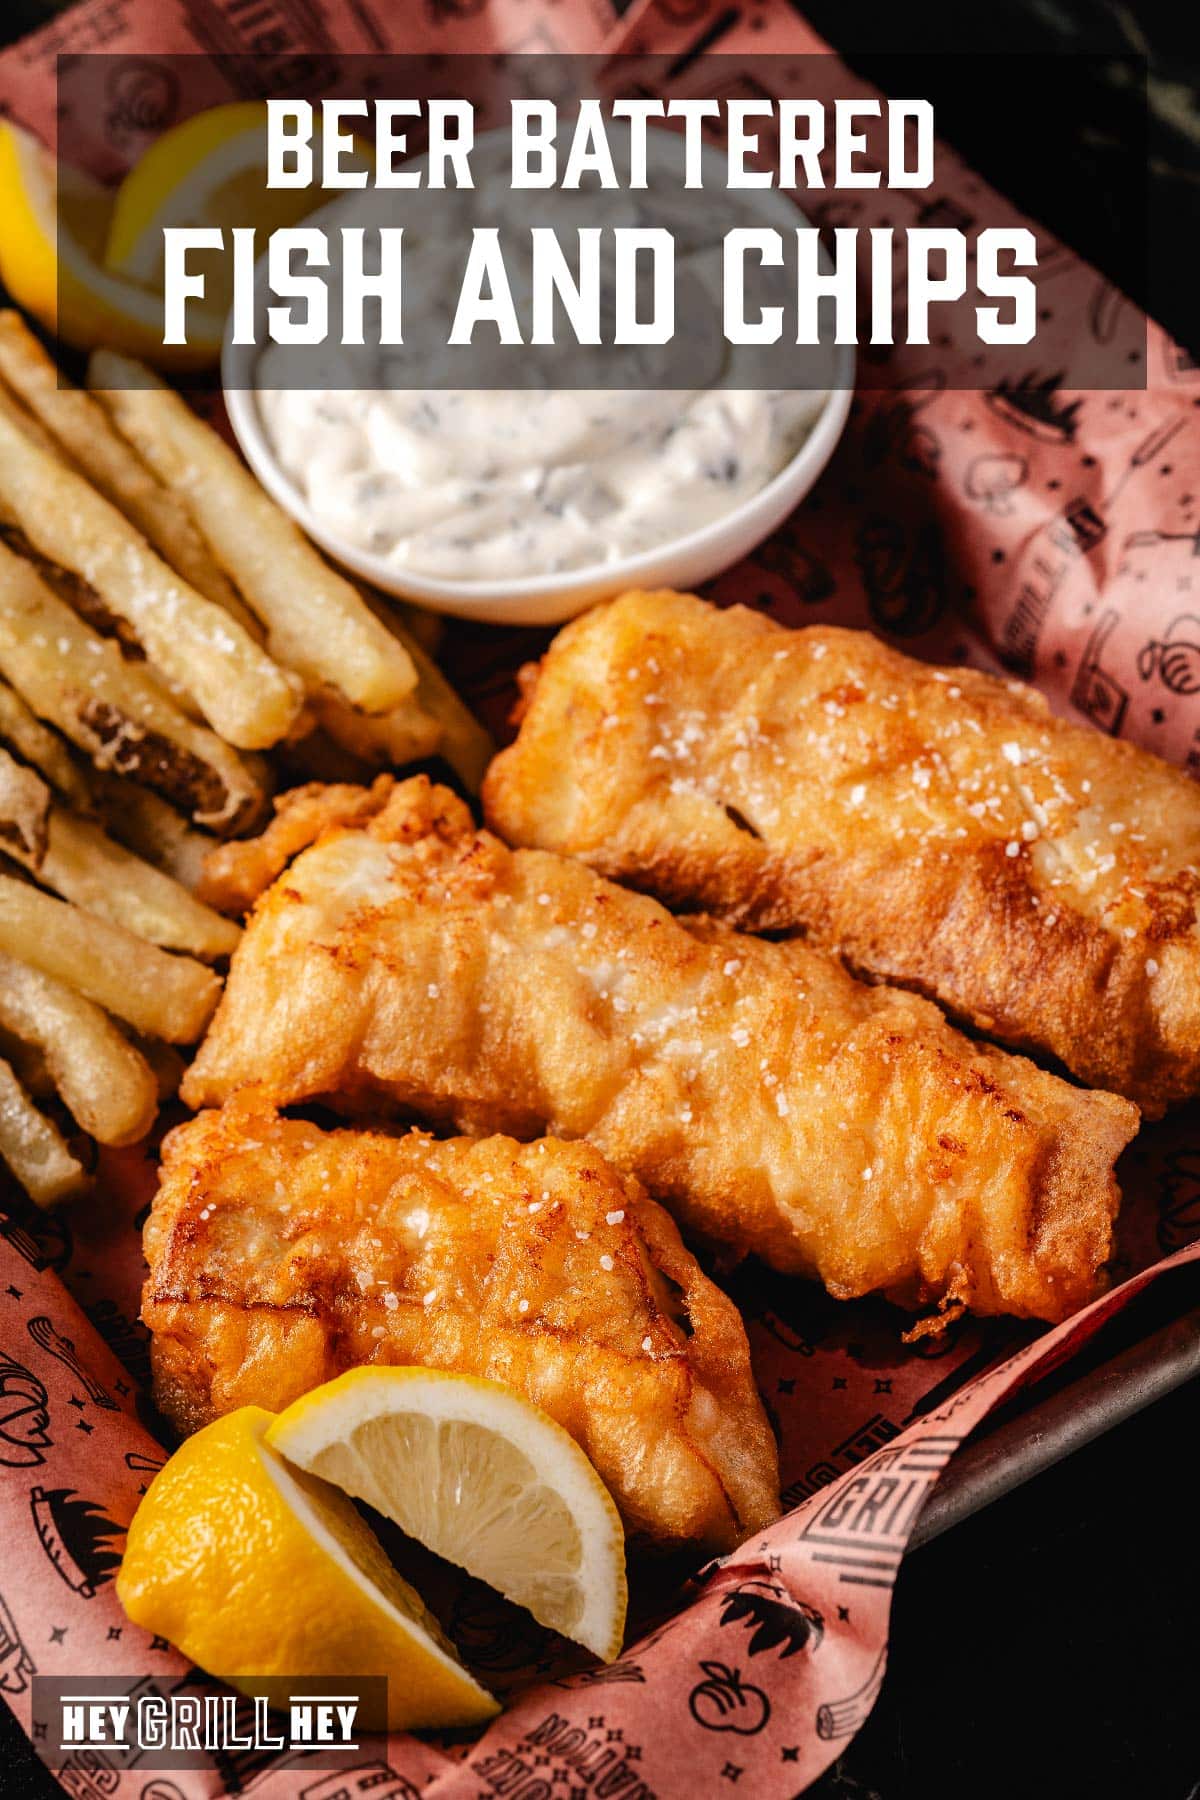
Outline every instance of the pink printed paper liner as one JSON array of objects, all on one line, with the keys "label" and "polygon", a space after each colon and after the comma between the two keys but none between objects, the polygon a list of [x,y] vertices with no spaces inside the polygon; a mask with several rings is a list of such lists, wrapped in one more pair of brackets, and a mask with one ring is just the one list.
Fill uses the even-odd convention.
[{"label": "pink printed paper liner", "polygon": [[[1100,1324],[1168,1266],[1191,1260],[1200,1226],[1200,1108],[1145,1130],[1122,1160],[1123,1207],[1114,1277],[1124,1285],[1053,1332],[965,1321],[941,1338],[906,1350],[890,1308],[832,1303],[818,1290],[746,1267],[728,1281],[746,1315],[757,1375],[781,1438],[785,1517],[680,1594],[669,1569],[638,1574],[643,1613],[665,1605],[665,1617],[612,1667],[565,1674],[561,1648],[467,1585],[443,1595],[468,1658],[513,1704],[476,1744],[395,1739],[365,1749],[355,1770],[335,1776],[270,1764],[202,1776],[76,1766],[61,1777],[72,1794],[186,1800],[249,1785],[265,1800],[412,1800],[412,1796],[695,1796],[737,1787],[761,1800],[798,1794],[839,1754],[868,1713],[883,1676],[892,1580],[921,1505],[956,1444],[1014,1388],[1068,1359]],[[791,624],[828,620],[873,628],[920,656],[1018,670],[1064,711],[1200,771],[1200,378],[1182,352],[1146,322],[1146,391],[1063,392],[1046,362],[1002,392],[956,392],[929,351],[893,353],[890,390],[859,393],[843,443],[817,490],[768,544],[714,585],[714,598],[758,605]],[[32,1675],[97,1672],[189,1679],[184,1659],[125,1620],[111,1586],[117,1553],[140,1494],[163,1455],[146,1397],[148,1340],[137,1320],[141,1223],[155,1183],[152,1145],[104,1159],[103,1198],[50,1217],[17,1203],[0,1228],[0,1516],[9,1553],[0,1572],[0,1690],[28,1729]],[[605,0],[432,0],[418,16],[375,0],[313,8],[296,0],[265,0],[253,17],[278,51],[608,51],[614,54],[806,54],[827,48],[781,0],[728,8],[713,0],[639,0],[620,24]],[[0,95],[16,118],[53,141],[55,55],[71,51],[138,52],[151,78],[156,55],[254,49],[234,0],[86,0],[43,32],[0,56]],[[492,724],[502,731],[520,662],[540,651],[545,635],[452,626],[446,665]],[[1111,318],[1123,298],[1040,231],[1057,273],[1073,268],[1091,320]],[[118,169],[131,153],[119,108],[95,118],[95,168]],[[944,147],[939,155],[939,197],[982,184]],[[694,92],[704,92],[704,57],[690,63]]]},{"label": "pink printed paper liner", "polygon": [[[345,1792],[389,1770],[394,1794],[584,1793],[681,1795],[717,1791],[718,1780],[742,1780],[754,1795],[795,1794],[829,1764],[867,1717],[882,1682],[892,1585],[922,1504],[958,1444],[1015,1388],[1058,1366],[1162,1271],[1200,1257],[1198,1245],[1142,1272],[1065,1325],[1052,1329],[930,1407],[932,1390],[946,1385],[938,1364],[896,1353],[896,1318],[871,1320],[862,1307],[839,1308],[868,1343],[809,1342],[767,1310],[751,1324],[757,1373],[771,1385],[763,1335],[806,1374],[775,1379],[790,1390],[779,1415],[787,1460],[804,1447],[816,1413],[823,1419],[824,1446],[847,1425],[854,1364],[883,1367],[889,1341],[906,1398],[926,1409],[899,1429],[895,1376],[869,1376],[890,1391],[850,1436],[806,1472],[809,1495],[759,1537],[699,1572],[680,1607],[611,1666],[561,1674],[554,1644],[534,1629],[512,1636],[511,1615],[466,1586],[458,1595],[458,1637],[480,1672],[511,1693],[509,1711],[475,1743],[437,1746],[404,1736],[364,1746]],[[136,1255],[131,1235],[144,1187],[111,1170],[113,1237],[83,1259],[59,1229],[39,1238],[10,1221],[0,1239],[6,1349],[0,1368],[0,1497],[10,1550],[0,1590],[0,1690],[28,1727],[32,1676],[102,1671],[184,1684],[194,1677],[182,1657],[125,1620],[111,1584],[125,1528],[165,1450],[138,1420],[139,1393],[64,1284],[95,1294],[87,1309],[111,1322],[103,1276]],[[323,1800],[330,1777],[305,1775],[293,1762],[252,1757],[211,1775],[173,1772],[169,1780],[184,1799],[221,1792],[241,1776],[268,1800]],[[146,1772],[113,1767],[104,1793],[140,1795]],[[61,1774],[71,1792],[89,1792],[82,1766]],[[1157,1173],[1171,1182],[1169,1149]],[[962,1369],[963,1343],[947,1353]]]}]

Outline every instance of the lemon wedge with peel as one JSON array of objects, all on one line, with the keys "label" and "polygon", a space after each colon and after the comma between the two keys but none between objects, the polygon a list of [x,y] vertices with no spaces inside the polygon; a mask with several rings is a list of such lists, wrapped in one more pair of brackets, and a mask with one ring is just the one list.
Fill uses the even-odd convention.
[{"label": "lemon wedge with peel", "polygon": [[356,1368],[299,1399],[274,1420],[267,1441],[293,1464],[362,1499],[434,1552],[478,1577],[530,1611],[536,1619],[609,1661],[618,1654],[623,1637],[627,1597],[623,1530],[614,1502],[585,1454],[564,1429],[514,1391],[486,1379],[423,1368]]},{"label": "lemon wedge with peel", "polygon": [[172,1642],[199,1666],[250,1694],[256,1692],[255,1678],[385,1675],[387,1682],[387,1719],[361,1715],[363,1728],[418,1729],[476,1724],[495,1716],[499,1705],[469,1674],[415,1592],[393,1568],[372,1532],[342,1493],[285,1464],[265,1440],[274,1416],[259,1407],[244,1407],[211,1423],[183,1444],[154,1478],[133,1519],[116,1589],[132,1621]]},{"label": "lemon wedge with peel", "polygon": [[[121,182],[112,211],[104,257],[106,267],[147,287],[160,290],[164,279],[164,227],[216,227],[227,233],[234,226],[253,226],[259,231],[258,246],[265,253],[269,233],[293,225],[328,198],[319,184],[322,136],[319,126],[312,135],[315,185],[307,188],[269,188],[267,184],[267,108],[263,100],[217,105],[177,124],[156,140]],[[205,303],[226,313],[232,301],[232,258],[227,237],[225,253],[192,253],[188,266],[206,275]],[[364,157],[355,155],[355,167],[367,167]]]},{"label": "lemon wedge with peel", "polygon": [[70,346],[87,349],[104,344],[167,368],[190,369],[210,366],[220,353],[224,313],[192,305],[188,314],[189,346],[169,349],[163,346],[162,295],[104,267],[103,257],[113,200],[106,190],[84,173],[63,170],[61,192],[55,158],[31,135],[9,121],[0,121],[0,277],[13,299]]}]

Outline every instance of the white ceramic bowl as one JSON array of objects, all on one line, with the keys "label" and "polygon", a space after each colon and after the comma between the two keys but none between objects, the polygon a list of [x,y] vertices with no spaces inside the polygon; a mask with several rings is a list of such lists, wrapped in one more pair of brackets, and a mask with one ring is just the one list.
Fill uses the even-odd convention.
[{"label": "white ceramic bowl", "polygon": [[[263,424],[252,381],[256,349],[233,346],[227,334],[221,363],[230,424],[244,455],[265,488],[319,546],[344,567],[377,588],[443,613],[504,624],[557,625],[595,602],[633,587],[693,588],[733,565],[772,533],[808,493],[827,464],[846,424],[852,398],[855,362],[853,347],[839,346],[832,353],[833,385],[807,439],[781,471],[761,491],[713,522],[657,548],[603,564],[521,578],[476,581],[436,578],[407,570],[340,538],[317,516],[280,465]],[[772,225],[795,226],[799,215],[793,201],[777,189],[747,189],[740,197]],[[320,225],[324,213],[344,204],[340,200],[314,214],[308,223]],[[706,161],[715,153],[706,145]]]}]

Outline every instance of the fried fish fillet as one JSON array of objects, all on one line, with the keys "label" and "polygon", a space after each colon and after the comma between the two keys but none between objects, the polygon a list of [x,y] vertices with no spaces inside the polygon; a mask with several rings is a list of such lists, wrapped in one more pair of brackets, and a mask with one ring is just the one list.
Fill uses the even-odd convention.
[{"label": "fried fish fillet", "polygon": [[1053,717],[1036,690],[969,670],[933,668],[900,655],[867,633],[820,627],[792,631],[741,607],[723,611],[683,593],[629,593],[563,629],[536,674],[517,743],[494,760],[484,789],[487,820],[507,841],[580,856],[600,872],[653,893],[670,906],[707,911],[747,929],[800,928],[863,972],[919,990],[1005,1043],[1052,1053],[1085,1082],[1125,1094],[1153,1116],[1200,1089],[1200,785],[1145,751]]},{"label": "fried fish fillet", "polygon": [[776,1447],[752,1378],[746,1335],[736,1308],[701,1271],[669,1217],[634,1179],[617,1174],[592,1147],[543,1139],[524,1146],[506,1138],[436,1141],[420,1131],[399,1137],[358,1130],[327,1131],[277,1114],[253,1093],[177,1128],[166,1141],[161,1183],[144,1235],[149,1270],[142,1315],[152,1332],[155,1396],[164,1413],[186,1431],[247,1402],[276,1409],[349,1367],[364,1364],[423,1365],[504,1381],[545,1410],[578,1440],[611,1490],[630,1531],[661,1543],[692,1541],[725,1550],[779,1513]]},{"label": "fried fish fillet", "polygon": [[[1111,1095],[1081,1091],[1023,1059],[967,1041],[923,998],[858,983],[831,957],[800,942],[772,943],[706,920],[676,920],[656,902],[603,880],[579,862],[536,851],[512,851],[475,825],[457,797],[420,777],[373,789],[374,818],[342,795],[330,806],[358,823],[325,831],[261,897],[236,954],[216,1019],[181,1089],[190,1106],[216,1104],[257,1082],[280,1104],[322,1096],[350,1109],[394,1104],[470,1131],[585,1138],[662,1200],[684,1227],[785,1270],[819,1277],[839,1298],[881,1292],[906,1305],[1060,1319],[1099,1291],[1118,1199],[1112,1161],[1136,1128],[1136,1108]],[[264,872],[271,859],[248,845],[246,863]]]}]

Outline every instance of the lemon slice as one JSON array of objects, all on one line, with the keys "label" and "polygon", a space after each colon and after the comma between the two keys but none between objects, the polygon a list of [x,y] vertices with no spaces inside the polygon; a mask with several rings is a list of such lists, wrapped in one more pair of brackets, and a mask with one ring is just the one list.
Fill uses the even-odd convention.
[{"label": "lemon slice", "polygon": [[70,346],[87,349],[106,344],[164,367],[190,369],[208,366],[219,356],[224,314],[191,305],[188,316],[189,346],[167,349],[162,344],[162,296],[104,267],[102,259],[112,205],[110,195],[89,177],[79,172],[64,172],[61,196],[55,159],[34,137],[10,122],[0,120],[0,277],[13,299]]},{"label": "lemon slice", "polygon": [[133,1622],[169,1640],[200,1667],[251,1694],[257,1678],[385,1675],[388,1683],[387,1719],[362,1716],[364,1728],[417,1729],[475,1724],[494,1716],[499,1706],[466,1670],[415,1592],[394,1570],[375,1537],[343,1494],[285,1464],[264,1439],[273,1414],[248,1406],[217,1420],[186,1441],[153,1480],[131,1524],[116,1591]]},{"label": "lemon slice", "polygon": [[[158,138],[121,182],[113,207],[104,258],[107,267],[149,288],[160,289],[164,278],[164,227],[211,227],[256,226],[261,250],[265,250],[269,232],[295,224],[328,197],[319,186],[321,135],[319,128],[312,134],[316,184],[308,188],[268,188],[267,183],[267,109],[264,101],[219,105],[181,122]],[[189,266],[206,275],[206,302],[226,313],[232,301],[232,256],[193,254]]]},{"label": "lemon slice", "polygon": [[585,1454],[564,1429],[512,1390],[482,1378],[416,1368],[358,1368],[302,1397],[276,1418],[267,1440],[290,1461],[362,1499],[437,1554],[469,1571],[530,1611],[537,1620],[610,1661],[621,1647],[627,1599],[623,1530],[612,1499]]}]

